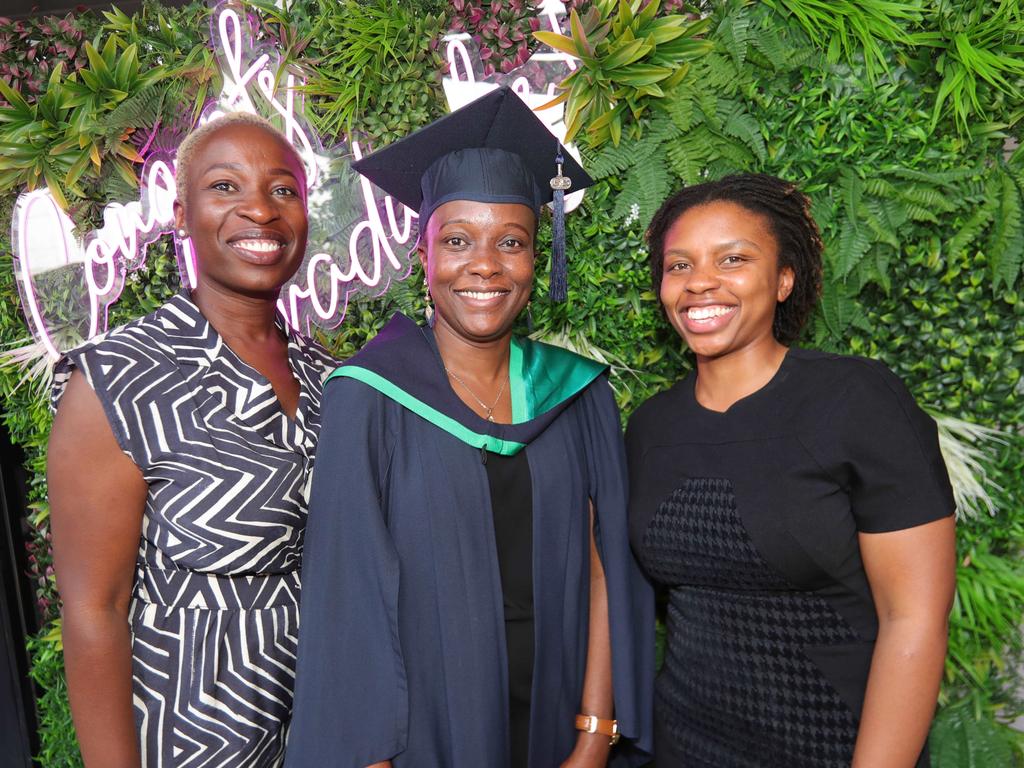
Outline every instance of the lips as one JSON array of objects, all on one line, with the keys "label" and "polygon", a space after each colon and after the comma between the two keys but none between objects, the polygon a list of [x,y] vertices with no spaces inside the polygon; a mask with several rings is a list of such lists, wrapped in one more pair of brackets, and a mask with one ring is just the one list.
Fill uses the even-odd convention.
[{"label": "lips", "polygon": [[690,306],[680,313],[684,326],[690,333],[709,333],[717,331],[728,325],[739,309],[736,305],[718,304],[710,304],[699,306]]},{"label": "lips", "polygon": [[288,245],[288,240],[279,233],[265,230],[251,230],[237,233],[228,239],[228,245],[245,260],[260,265],[272,264],[284,253]]},{"label": "lips", "polygon": [[455,289],[454,293],[462,299],[475,303],[488,304],[499,300],[506,296],[511,292],[507,289],[491,289],[475,288],[473,289]]}]

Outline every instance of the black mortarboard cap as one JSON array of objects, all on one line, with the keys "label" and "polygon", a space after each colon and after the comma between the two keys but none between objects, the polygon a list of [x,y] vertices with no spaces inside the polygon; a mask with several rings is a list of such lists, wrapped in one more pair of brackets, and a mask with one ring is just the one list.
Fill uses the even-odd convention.
[{"label": "black mortarboard cap", "polygon": [[547,127],[509,87],[500,87],[393,144],[355,162],[352,167],[401,203],[418,211],[422,227],[439,205],[454,200],[524,204],[539,214],[541,205],[554,200],[555,216],[553,231],[552,298],[565,298],[564,213],[564,194],[567,189],[581,190],[594,182],[566,151]]}]

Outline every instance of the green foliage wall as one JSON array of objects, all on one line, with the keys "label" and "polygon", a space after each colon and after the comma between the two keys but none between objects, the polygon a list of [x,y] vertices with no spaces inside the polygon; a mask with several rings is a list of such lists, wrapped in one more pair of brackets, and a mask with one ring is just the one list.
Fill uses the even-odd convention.
[{"label": "green foliage wall", "polygon": [[[616,105],[595,101],[577,135],[588,167],[599,181],[567,221],[571,269],[568,303],[553,306],[543,299],[547,265],[540,258],[533,320],[540,333],[612,361],[624,414],[683,375],[692,363],[665,321],[650,289],[643,229],[663,197],[680,186],[738,170],[761,170],[797,181],[811,197],[827,243],[825,292],[805,343],[882,359],[903,377],[921,404],[936,414],[1003,430],[1003,443],[977,443],[978,468],[995,512],[968,510],[959,527],[960,567],[942,705],[932,738],[935,763],[943,768],[1020,766],[1024,744],[1008,724],[1024,712],[1018,693],[1024,594],[1024,458],[1024,334],[1020,275],[1024,243],[1024,152],[1012,148],[1024,110],[1024,10],[1019,0],[846,0],[825,6],[815,0],[714,0],[694,8],[675,1],[657,9],[655,29],[688,28],[687,46],[637,46],[629,20],[642,6],[610,0],[571,2],[581,15],[578,32],[593,46],[592,66],[613,68],[629,107],[600,122]],[[109,198],[123,195],[129,182],[117,169],[132,160],[133,137],[162,117],[160,140],[171,144],[219,80],[205,43],[209,10],[197,3],[175,11],[151,4],[132,17],[117,13],[15,23],[0,19],[0,77],[26,100],[22,106],[6,92],[0,107],[0,142],[10,141],[16,123],[22,155],[0,154],[0,254],[0,342],[15,347],[27,339],[9,261],[8,225],[15,193],[27,183],[48,181],[32,167],[68,136],[98,145],[102,159],[70,175],[77,157],[67,158],[58,178],[76,220],[89,225]],[[264,33],[282,41],[285,57],[308,72],[310,117],[329,143],[356,124],[367,127],[379,145],[444,114],[437,36],[453,25],[474,32],[492,52],[495,70],[521,60],[532,27],[526,3],[494,0],[501,24],[487,24],[487,3],[377,0],[303,0],[284,13],[261,1]],[[30,645],[41,689],[42,765],[79,764],[64,696],[56,596],[49,564],[44,464],[49,418],[41,386],[10,358],[0,372],[7,427],[26,452],[37,537],[31,554],[45,629]],[[76,105],[65,98],[56,123],[38,112],[48,93],[79,92],[71,73],[100,66],[85,48],[122,54],[134,45],[140,79],[135,90]],[[342,357],[356,351],[395,310],[420,311],[420,281],[415,275],[384,298],[354,303],[340,331],[325,339]],[[110,319],[113,325],[152,310],[173,292],[177,281],[173,251],[163,242],[150,247],[144,279],[128,284]],[[568,106],[582,112],[584,93],[568,94]],[[63,73],[52,79],[56,61],[64,61]]]}]

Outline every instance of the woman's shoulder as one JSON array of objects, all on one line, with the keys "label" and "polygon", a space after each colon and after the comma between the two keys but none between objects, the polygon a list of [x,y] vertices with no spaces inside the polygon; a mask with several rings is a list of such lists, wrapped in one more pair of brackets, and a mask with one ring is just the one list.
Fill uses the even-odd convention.
[{"label": "woman's shoulder", "polygon": [[174,365],[174,349],[171,337],[172,330],[184,321],[179,304],[180,297],[176,296],[152,312],[109,330],[63,353],[54,366],[51,402],[55,409],[72,375],[77,370],[81,371],[93,389],[100,393],[112,387],[117,382],[139,381],[152,371]]},{"label": "woman's shoulder", "polygon": [[882,361],[866,357],[828,352],[812,349],[794,348],[789,351],[791,377],[804,402],[823,401],[841,403],[848,407],[876,404],[879,399],[914,402],[904,382]]},{"label": "woman's shoulder", "polygon": [[810,348],[794,347],[789,350],[788,355],[796,366],[805,372],[822,376],[849,376],[875,378],[881,375],[894,376],[884,362],[871,358],[826,351]]},{"label": "woman's shoulder", "polygon": [[637,407],[628,421],[628,432],[636,434],[644,434],[666,425],[673,415],[683,412],[692,400],[694,374],[692,371],[666,389],[654,394]]}]

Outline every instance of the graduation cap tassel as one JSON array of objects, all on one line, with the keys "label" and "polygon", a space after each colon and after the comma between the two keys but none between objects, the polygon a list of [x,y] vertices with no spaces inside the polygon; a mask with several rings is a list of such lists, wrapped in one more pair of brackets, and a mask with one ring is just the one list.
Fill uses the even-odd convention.
[{"label": "graduation cap tassel", "polygon": [[565,191],[571,187],[571,179],[563,174],[564,159],[560,145],[556,158],[558,171],[557,176],[550,180],[550,185],[553,191],[552,256],[549,295],[552,301],[564,302],[567,297],[567,260],[565,246]]}]

